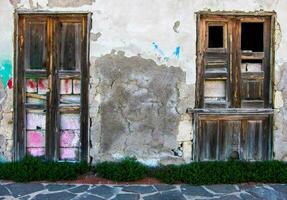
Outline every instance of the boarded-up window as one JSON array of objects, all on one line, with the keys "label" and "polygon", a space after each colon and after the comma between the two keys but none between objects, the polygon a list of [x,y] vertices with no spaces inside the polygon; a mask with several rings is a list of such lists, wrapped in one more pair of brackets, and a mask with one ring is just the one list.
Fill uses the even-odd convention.
[{"label": "boarded-up window", "polygon": [[19,14],[18,58],[16,94],[17,104],[17,109],[15,113],[17,119],[17,123],[15,127],[16,137],[15,145],[16,151],[16,159],[22,158],[26,154],[53,160],[85,160],[87,155],[87,109],[88,105],[87,100],[87,91],[83,92],[82,88],[88,88],[87,33],[87,21],[88,15],[81,14],[67,15],[33,15]]},{"label": "boarded-up window", "polygon": [[[196,160],[226,160],[235,155],[240,159],[249,160],[266,160],[271,158],[272,154],[271,144],[272,126],[272,99],[271,74],[272,70],[271,63],[271,26],[273,21],[273,14],[268,13],[262,16],[242,15],[235,15],[204,13],[198,13],[198,22],[197,65],[197,72],[196,109],[194,109],[195,115],[196,135],[194,156]],[[254,117],[258,114],[258,118]]]}]

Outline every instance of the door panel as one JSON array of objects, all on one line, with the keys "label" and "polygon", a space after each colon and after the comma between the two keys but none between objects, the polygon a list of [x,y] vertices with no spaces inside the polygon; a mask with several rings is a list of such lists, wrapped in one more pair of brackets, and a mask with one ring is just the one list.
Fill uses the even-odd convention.
[{"label": "door panel", "polygon": [[36,20],[29,18],[27,18],[25,24],[25,32],[24,39],[25,37],[24,46],[25,50],[24,63],[26,69],[37,70],[46,69],[47,65],[46,60],[47,62],[47,19],[45,18],[41,18]]},{"label": "door panel", "polygon": [[82,93],[83,88],[88,88],[87,33],[87,16],[79,14],[73,15],[26,15],[24,14],[19,16],[18,61],[18,66],[16,70],[17,104],[15,115],[16,120],[15,129],[16,133],[15,140],[15,156],[17,160],[27,154],[52,160],[73,160],[71,161],[85,160],[87,153],[87,120],[88,92]]},{"label": "door panel", "polygon": [[200,161],[207,160],[227,160],[232,158],[236,159],[247,160],[266,160],[270,159],[271,141],[270,118],[269,116],[264,116],[260,117],[256,116],[227,116],[217,115],[207,116],[209,115],[201,116],[200,114],[198,123],[200,127],[196,137],[197,156],[196,159]]}]

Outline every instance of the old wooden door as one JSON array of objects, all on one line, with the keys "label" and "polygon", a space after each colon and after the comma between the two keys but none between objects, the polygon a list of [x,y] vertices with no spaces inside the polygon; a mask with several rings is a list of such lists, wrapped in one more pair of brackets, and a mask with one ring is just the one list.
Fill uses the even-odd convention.
[{"label": "old wooden door", "polygon": [[198,13],[198,25],[197,62],[196,107],[192,112],[195,119],[195,133],[194,160],[227,160],[231,158],[245,160],[267,160],[272,158],[272,119],[273,109],[272,94],[273,90],[272,86],[271,27],[274,21],[274,13],[263,13],[258,16],[221,13]]},{"label": "old wooden door", "polygon": [[18,18],[17,53],[17,66],[15,70],[15,135],[14,141],[15,145],[15,159],[20,159],[27,154],[52,160],[85,160],[87,156],[88,102],[88,69],[87,24],[88,14],[82,14],[56,15],[19,14]]}]

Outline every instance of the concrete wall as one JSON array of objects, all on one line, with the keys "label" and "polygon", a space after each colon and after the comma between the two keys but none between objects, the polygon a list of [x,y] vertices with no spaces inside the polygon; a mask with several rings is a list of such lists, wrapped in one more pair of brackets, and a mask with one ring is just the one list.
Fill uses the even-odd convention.
[{"label": "concrete wall", "polygon": [[195,12],[207,10],[216,11],[273,11],[277,12],[275,68],[275,100],[274,151],[276,159],[287,161],[287,36],[287,27],[285,23],[287,19],[287,2],[283,0],[205,0],[201,1],[193,0],[77,0],[0,0],[0,73],[2,81],[0,121],[0,159],[5,160],[11,160],[12,144],[12,100],[13,96],[11,86],[13,51],[13,13],[15,9],[27,10],[64,11],[89,11],[93,13],[90,47],[91,76],[89,93],[90,101],[90,137],[91,143],[89,153],[92,162],[114,159],[129,155],[135,155],[142,161],[150,165],[187,162],[191,161],[192,128],[190,115],[185,114],[186,108],[194,107],[196,72],[196,19]]}]

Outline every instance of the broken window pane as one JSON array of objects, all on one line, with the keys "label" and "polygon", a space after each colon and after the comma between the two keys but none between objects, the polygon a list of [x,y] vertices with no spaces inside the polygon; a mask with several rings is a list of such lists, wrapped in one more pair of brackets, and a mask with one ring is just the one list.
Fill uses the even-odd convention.
[{"label": "broken window pane", "polygon": [[263,50],[263,23],[242,23],[241,26],[241,50],[253,52],[262,52]]},{"label": "broken window pane", "polygon": [[223,48],[224,45],[223,26],[209,26],[208,29],[208,47],[211,48]]}]

